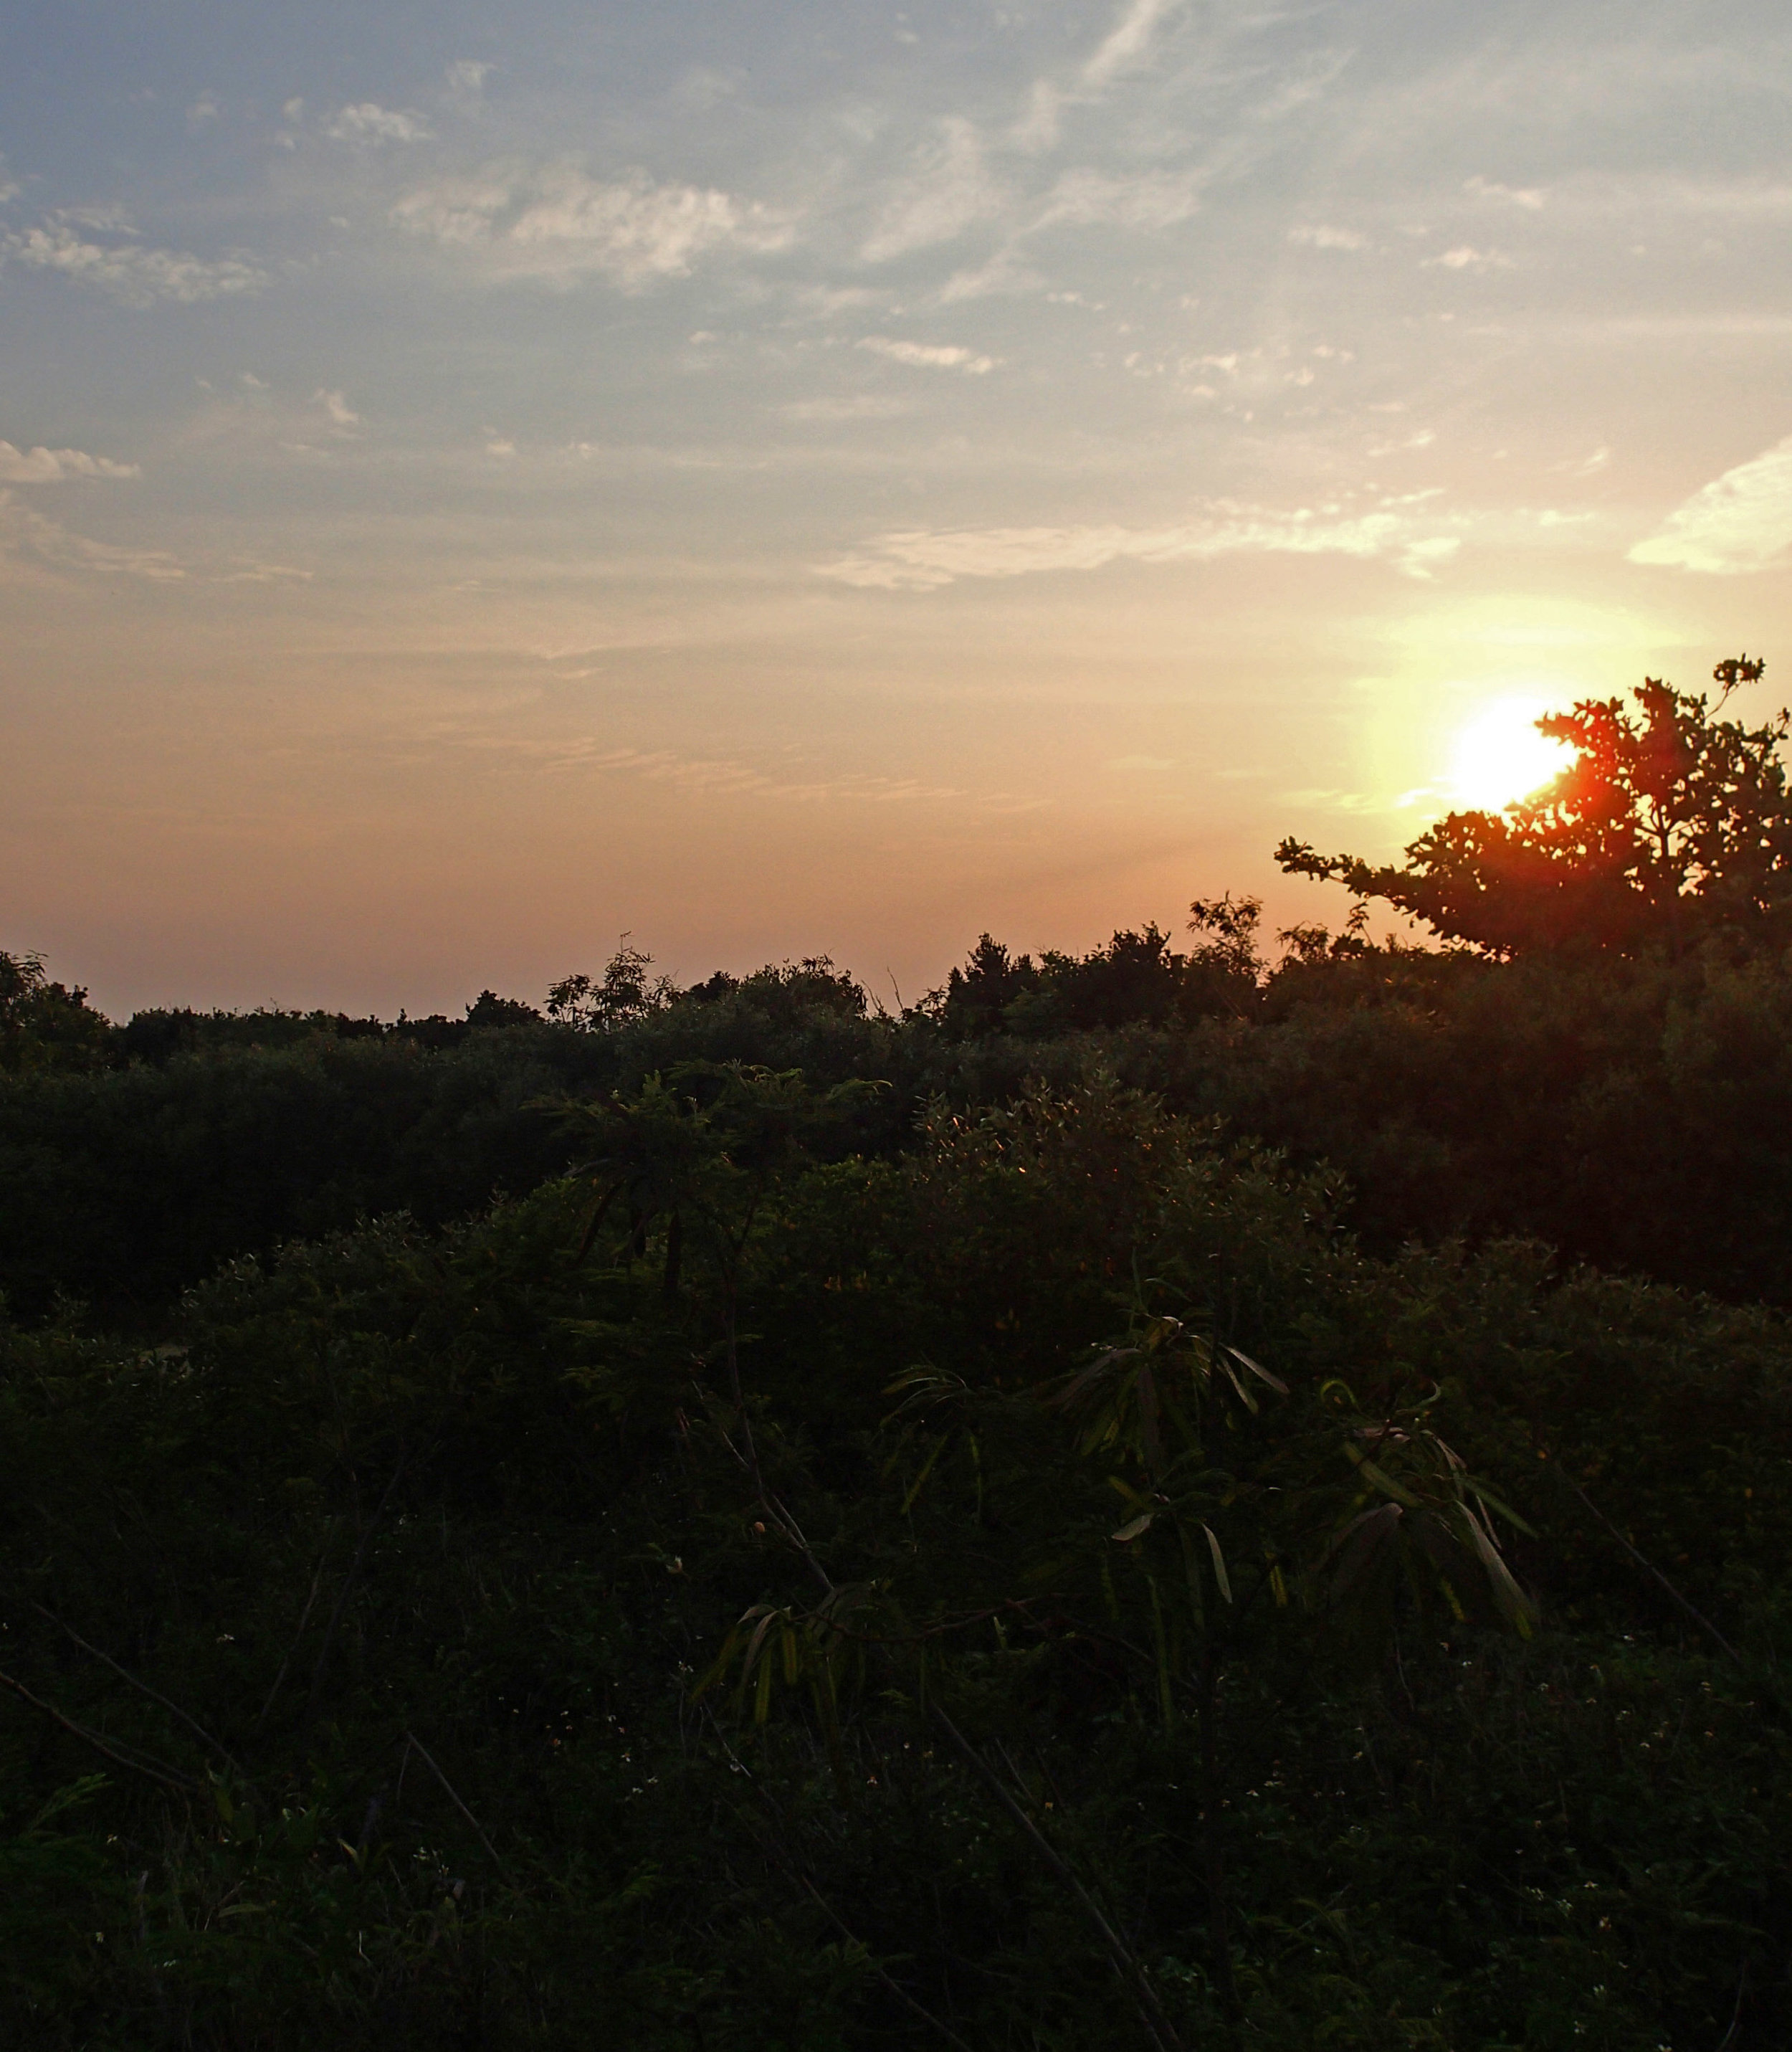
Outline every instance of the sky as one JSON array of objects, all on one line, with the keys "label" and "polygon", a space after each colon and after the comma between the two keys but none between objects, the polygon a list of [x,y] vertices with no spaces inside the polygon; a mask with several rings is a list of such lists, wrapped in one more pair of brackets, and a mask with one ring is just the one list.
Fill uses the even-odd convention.
[{"label": "sky", "polygon": [[456,1011],[485,985],[538,1001],[550,980],[602,965],[624,933],[680,979],[827,952],[889,1004],[934,987],[985,928],[1019,948],[1086,948],[1148,918],[1180,933],[1191,897],[1259,892],[1271,926],[1344,914],[1336,893],[1276,871],[1280,838],[1387,858],[1451,805],[1513,796],[1536,714],[1662,674],[1688,687],[1744,648],[1770,665],[1737,707],[1765,718],[1792,686],[1792,15],[1780,0],[1361,0],[1276,9],[1209,0],[922,5],[406,0],[275,9],[197,0],[8,0],[0,46],[0,949],[35,950],[115,1016],[151,1004]]}]

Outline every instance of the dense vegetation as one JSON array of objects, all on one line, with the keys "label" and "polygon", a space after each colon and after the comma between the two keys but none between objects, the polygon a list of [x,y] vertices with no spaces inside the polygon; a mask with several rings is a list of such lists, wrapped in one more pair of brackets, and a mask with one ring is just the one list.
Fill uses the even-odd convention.
[{"label": "dense vegetation", "polygon": [[[1250,901],[1198,900],[1186,950],[1152,926],[1082,956],[1016,957],[986,935],[941,993],[894,1017],[824,960],[674,990],[632,950],[530,1007],[486,995],[460,1021],[160,1012],[114,1027],[29,957],[0,961],[0,1925],[6,2035],[29,2046],[847,2047],[1770,2047],[1792,2039],[1792,1796],[1783,1647],[1792,1622],[1792,1199],[1777,746],[1658,686],[1585,715],[1578,765],[1549,803],[1417,843],[1404,872],[1284,854],[1418,910],[1448,854],[1501,923],[1457,948],[1370,945],[1360,920],[1285,933],[1270,966]],[[1519,918],[1517,893],[1554,906],[1605,748],[1630,777],[1630,810],[1679,803],[1673,888],[1649,869],[1608,928]],[[1708,766],[1743,760],[1754,781],[1747,819]],[[1551,849],[1494,875],[1495,828]],[[1607,776],[1598,861],[1621,842]]]}]

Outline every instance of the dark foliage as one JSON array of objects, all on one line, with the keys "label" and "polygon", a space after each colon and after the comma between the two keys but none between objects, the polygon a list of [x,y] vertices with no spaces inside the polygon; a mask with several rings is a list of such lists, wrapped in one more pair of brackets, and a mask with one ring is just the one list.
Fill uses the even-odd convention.
[{"label": "dark foliage", "polygon": [[1254,900],[1196,900],[1186,950],[1152,924],[1082,955],[1016,956],[986,934],[945,989],[894,1017],[824,957],[676,989],[632,947],[531,1006],[484,992],[460,1020],[155,1012],[114,1028],[29,956],[0,960],[0,2040],[33,2048],[640,2047],[640,2052],[1438,2047],[1450,2052],[1774,2052],[1791,2038],[1792,1326],[1792,960],[1782,930],[1780,726],[1747,731],[1652,682],[1637,725],[1617,701],[1563,716],[1581,761],[1544,805],[1448,820],[1399,872],[1303,859],[1477,944],[1430,951],[1302,926],[1265,962]]},{"label": "dark foliage", "polygon": [[[576,1114],[581,1173],[445,1232],[394,1221],[228,1269],[184,1302],[169,1340],[131,1348],[61,1323],[0,1336],[5,2030],[31,2046],[1777,2046],[1792,2027],[1786,1740],[1779,1675],[1792,1489],[1785,1449],[1792,1339],[1778,1318],[1551,1268],[1526,1246],[1367,1260],[1336,1225],[1333,1193],[1110,1083],[968,1119],[935,1106],[900,1161],[843,1152],[856,1095],[714,1069]],[[1504,1543],[1542,1619],[1514,1636],[1462,1508]]]},{"label": "dark foliage", "polygon": [[0,951],[0,1071],[16,1074],[82,1067],[100,1057],[112,1036],[108,1021],[88,1004],[86,990],[49,981],[39,956],[14,956]]},{"label": "dark foliage", "polygon": [[1792,1161],[1781,1137],[1792,1123],[1792,955],[1713,937],[1673,957],[1491,959],[1296,929],[1273,972],[1256,958],[1250,917],[1223,946],[1207,932],[1185,954],[1149,928],[1076,958],[1012,957],[987,937],[944,992],[899,1018],[878,1013],[830,965],[800,965],[665,993],[614,1023],[338,1020],[318,1015],[153,1015],[117,1029],[78,1009],[79,1031],[33,1045],[0,1079],[0,1289],[19,1310],[41,1311],[57,1290],[119,1310],[147,1310],[225,1258],[397,1208],[432,1223],[471,1213],[501,1190],[519,1195],[568,1164],[565,1142],[536,1104],[561,1092],[628,1088],[683,1061],[744,1061],[834,1083],[859,1076],[888,1083],[860,1138],[875,1153],[901,1146],[929,1092],[966,1104],[1002,1101],[1035,1075],[1070,1085],[1102,1070],[1348,1177],[1355,1226],[1384,1253],[1411,1237],[1528,1233],[1576,1258],[1743,1298],[1792,1302]]}]

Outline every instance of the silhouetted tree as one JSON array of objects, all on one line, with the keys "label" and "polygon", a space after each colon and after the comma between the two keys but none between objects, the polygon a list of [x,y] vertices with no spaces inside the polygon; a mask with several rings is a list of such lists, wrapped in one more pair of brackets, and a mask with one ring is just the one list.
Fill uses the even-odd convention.
[{"label": "silhouetted tree", "polygon": [[1647,678],[1628,707],[1622,699],[1586,701],[1536,722],[1540,733],[1573,746],[1576,759],[1541,792],[1497,813],[1477,809],[1451,813],[1407,847],[1403,866],[1375,866],[1356,856],[1320,856],[1309,844],[1289,838],[1276,851],[1284,871],[1342,882],[1360,897],[1381,897],[1450,940],[1463,942],[1499,957],[1563,950],[1632,954],[1658,946],[1677,955],[1697,936],[1725,928],[1754,936],[1792,907],[1792,801],[1779,751],[1789,730],[1786,711],[1753,729],[1716,716],[1737,686],[1759,679],[1765,664],[1743,656],[1717,664],[1718,703]]},{"label": "silhouetted tree", "polygon": [[482,991],[479,998],[466,1008],[466,1020],[471,1028],[483,1029],[540,1024],[541,1015],[532,1007],[520,1001],[502,998],[488,989]]},{"label": "silhouetted tree", "polygon": [[940,1015],[947,1029],[956,1035],[972,1037],[1003,1030],[1008,1008],[1019,997],[1039,989],[1040,974],[1030,954],[1011,956],[1007,946],[984,932],[968,954],[964,968],[951,970]]},{"label": "silhouetted tree", "polygon": [[564,977],[550,989],[545,1005],[550,1019],[593,1031],[617,1026],[647,1016],[665,1004],[673,995],[673,987],[666,976],[651,977],[652,957],[630,944],[625,934],[600,979],[583,973]]},{"label": "silhouetted tree", "polygon": [[15,955],[0,950],[0,1070],[89,1067],[101,1063],[114,1030],[108,1019],[89,1006],[85,988],[69,988],[48,977],[41,957],[34,954]]}]

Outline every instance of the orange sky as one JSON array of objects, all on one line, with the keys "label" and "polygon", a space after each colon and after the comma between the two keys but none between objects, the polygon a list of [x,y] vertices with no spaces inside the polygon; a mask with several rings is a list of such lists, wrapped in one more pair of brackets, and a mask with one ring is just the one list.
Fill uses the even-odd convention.
[{"label": "orange sky", "polygon": [[405,33],[331,5],[301,23],[122,7],[110,43],[27,8],[0,63],[1,947],[37,950],[115,1014],[154,1002],[456,1010],[483,985],[537,1000],[554,977],[601,965],[624,930],[680,977],[826,950],[886,998],[935,985],[985,926],[1019,947],[1081,946],[1223,889],[1263,891],[1278,923],[1343,911],[1272,869],[1281,835],[1384,855],[1453,802],[1495,795],[1501,719],[1661,672],[1689,686],[1743,647],[1770,663],[1744,714],[1764,716],[1786,689],[1792,480],[1786,25],[1765,6],[1670,10],[1619,30],[1602,10],[1320,10],[1295,18],[1133,0],[1103,21],[1072,9],[851,18],[812,10],[510,10],[500,36],[449,6],[413,10]]}]

